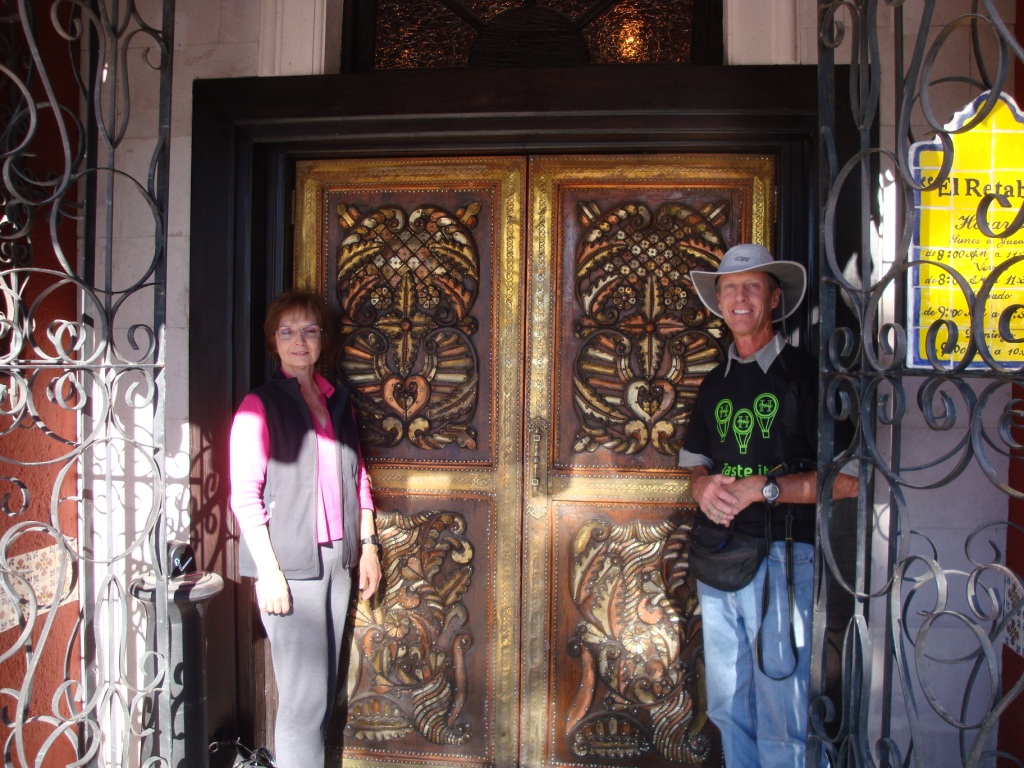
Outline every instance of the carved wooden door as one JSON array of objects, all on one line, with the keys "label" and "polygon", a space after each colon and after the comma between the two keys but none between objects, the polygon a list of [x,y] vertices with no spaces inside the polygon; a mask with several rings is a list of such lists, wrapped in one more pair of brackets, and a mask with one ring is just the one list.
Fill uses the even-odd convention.
[{"label": "carved wooden door", "polygon": [[322,291],[336,317],[340,353],[332,364],[352,389],[374,487],[384,553],[385,587],[374,601],[356,606],[347,681],[327,740],[332,759],[350,764],[422,764],[444,766],[718,765],[721,757],[703,706],[699,610],[685,570],[685,541],[692,510],[686,476],[674,466],[697,384],[721,357],[721,322],[701,307],[688,280],[689,269],[713,269],[729,244],[748,239],[768,244],[774,176],[771,159],[742,155],[641,157],[518,157],[319,161],[298,164],[296,283]]}]

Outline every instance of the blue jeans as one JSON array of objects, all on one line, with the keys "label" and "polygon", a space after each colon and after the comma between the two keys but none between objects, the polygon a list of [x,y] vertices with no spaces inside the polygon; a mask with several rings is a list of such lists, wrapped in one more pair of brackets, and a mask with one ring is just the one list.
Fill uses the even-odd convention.
[{"label": "blue jeans", "polygon": [[785,542],[774,542],[752,583],[735,593],[718,590],[698,581],[698,592],[702,615],[708,715],[721,732],[727,768],[747,768],[792,766],[802,768],[805,763],[813,585],[813,544],[794,543],[794,585],[797,610],[794,627],[799,651],[796,672],[777,682],[759,671],[755,654],[766,568],[770,569],[770,603],[764,623],[763,656],[765,671],[779,677],[794,667],[789,638],[789,613],[785,566]]}]

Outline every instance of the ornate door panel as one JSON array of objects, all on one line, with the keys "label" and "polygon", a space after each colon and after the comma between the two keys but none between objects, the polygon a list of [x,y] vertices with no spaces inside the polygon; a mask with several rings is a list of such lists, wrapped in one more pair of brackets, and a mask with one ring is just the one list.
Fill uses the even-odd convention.
[{"label": "ornate door panel", "polygon": [[333,757],[366,764],[537,766],[718,764],[718,745],[702,711],[699,610],[686,578],[685,537],[691,513],[685,477],[674,465],[699,380],[720,358],[721,321],[702,310],[687,276],[691,268],[713,268],[728,245],[745,238],[768,243],[774,173],[768,157],[718,156],[486,158],[315,162],[299,164],[296,281],[325,293],[335,314],[342,348],[337,371],[352,387],[375,491],[385,558],[386,590],[371,603],[357,605],[347,685],[328,738]]},{"label": "ornate door panel", "polygon": [[745,156],[539,157],[530,163],[531,219],[527,417],[532,477],[525,519],[524,659],[524,711],[523,766],[599,765],[650,766],[719,764],[716,735],[703,714],[699,611],[691,584],[686,580],[685,537],[692,514],[685,477],[675,466],[699,380],[721,359],[722,322],[702,308],[689,279],[689,269],[714,269],[728,245],[747,239],[768,243],[774,173],[770,158]]},{"label": "ornate door panel", "polygon": [[371,602],[356,606],[347,688],[329,732],[328,751],[335,760],[354,761],[476,766],[513,765],[517,759],[520,542],[522,495],[520,406],[522,387],[522,260],[526,162],[522,158],[312,162],[298,165],[297,283],[322,291],[335,315],[342,354],[336,373],[351,386],[373,484],[384,557],[384,590]]}]

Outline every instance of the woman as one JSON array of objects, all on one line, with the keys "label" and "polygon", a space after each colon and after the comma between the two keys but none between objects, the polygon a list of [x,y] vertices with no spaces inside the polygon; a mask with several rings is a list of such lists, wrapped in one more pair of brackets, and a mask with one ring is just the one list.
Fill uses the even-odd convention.
[{"label": "woman", "polygon": [[234,418],[230,444],[231,506],[241,529],[240,574],[256,577],[256,595],[269,642],[279,697],[275,729],[275,748],[277,768],[310,768],[324,765],[324,737],[333,706],[341,642],[349,605],[352,571],[357,565],[361,599],[372,597],[381,579],[370,484],[358,446],[353,410],[345,387],[334,388],[314,370],[324,345],[325,311],[317,295],[289,290],[271,303],[264,326],[267,349],[280,365],[271,380],[245,397]]}]

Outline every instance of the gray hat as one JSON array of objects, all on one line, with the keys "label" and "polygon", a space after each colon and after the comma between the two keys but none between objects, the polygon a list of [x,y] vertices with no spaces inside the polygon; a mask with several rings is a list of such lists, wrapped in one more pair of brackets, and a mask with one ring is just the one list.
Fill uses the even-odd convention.
[{"label": "gray hat", "polygon": [[766,272],[777,278],[782,288],[782,299],[773,312],[773,322],[784,319],[796,311],[805,294],[807,281],[805,268],[801,264],[790,261],[775,261],[769,251],[762,244],[737,244],[726,251],[716,272],[691,270],[689,274],[700,299],[707,308],[717,316],[722,317],[717,298],[716,281],[720,275],[751,271]]}]

